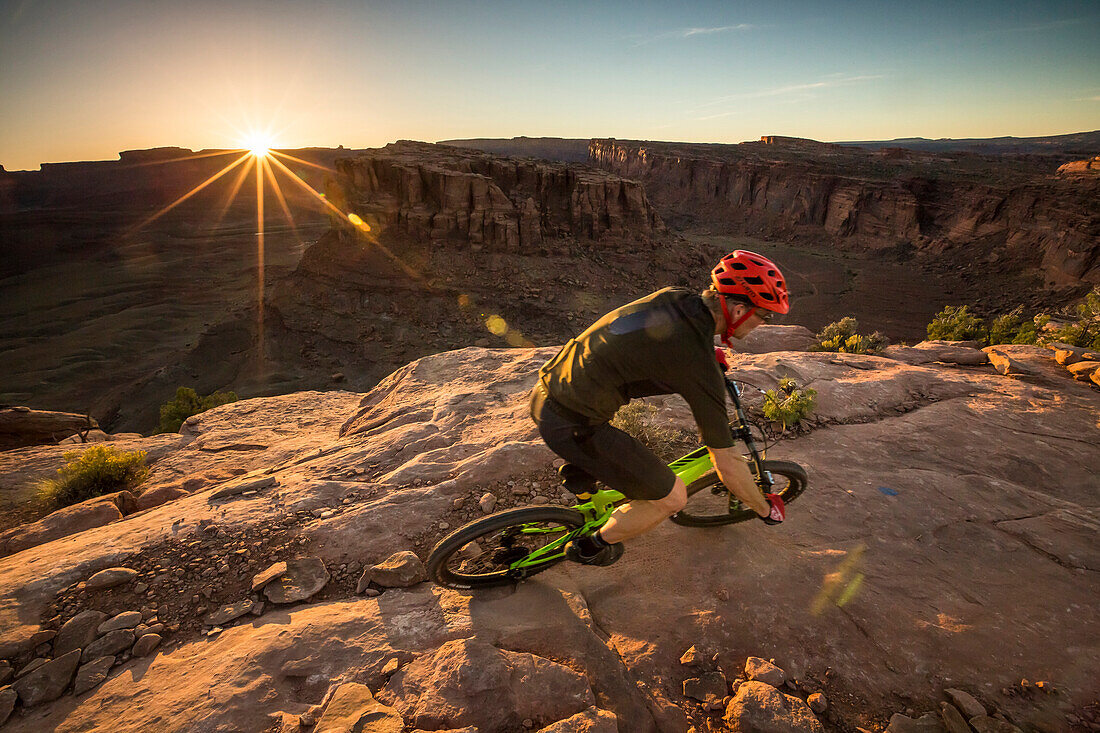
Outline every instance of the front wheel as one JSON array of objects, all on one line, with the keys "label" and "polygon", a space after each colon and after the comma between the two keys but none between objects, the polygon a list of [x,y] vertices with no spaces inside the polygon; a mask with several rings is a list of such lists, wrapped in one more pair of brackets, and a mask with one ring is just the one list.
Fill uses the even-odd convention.
[{"label": "front wheel", "polygon": [[574,510],[560,507],[538,506],[511,509],[468,523],[442,539],[430,553],[427,563],[427,572],[430,579],[442,586],[463,590],[504,585],[520,581],[548,568],[564,559],[562,538],[585,524],[584,515]]},{"label": "front wheel", "polygon": [[[673,522],[686,526],[718,526],[744,521],[758,517],[755,511],[742,506],[718,478],[716,473],[712,471],[687,486],[688,499],[685,508],[671,517]],[[793,501],[806,489],[807,475],[803,467],[793,462],[766,460],[762,462],[764,471],[771,474],[772,485],[768,492],[778,494],[786,504]],[[755,475],[755,464],[749,464],[750,469]],[[755,476],[757,483],[761,484],[760,476]]]}]

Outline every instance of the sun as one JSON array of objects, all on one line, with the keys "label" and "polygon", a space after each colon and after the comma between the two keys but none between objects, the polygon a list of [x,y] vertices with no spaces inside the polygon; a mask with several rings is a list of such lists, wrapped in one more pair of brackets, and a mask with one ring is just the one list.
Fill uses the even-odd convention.
[{"label": "sun", "polygon": [[264,158],[271,154],[272,141],[269,137],[263,134],[251,134],[242,140],[242,148],[247,149],[255,158]]}]

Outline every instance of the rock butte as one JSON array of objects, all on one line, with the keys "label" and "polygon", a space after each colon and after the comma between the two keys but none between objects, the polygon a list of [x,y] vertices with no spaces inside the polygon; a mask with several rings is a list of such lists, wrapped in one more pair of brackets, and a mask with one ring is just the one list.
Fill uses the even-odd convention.
[{"label": "rock butte", "polygon": [[[488,491],[506,508],[529,497],[514,494],[507,481],[550,482],[553,456],[539,441],[527,416],[527,394],[550,349],[465,349],[428,356],[400,368],[367,393],[307,392],[235,402],[193,417],[180,434],[125,441],[155,456],[146,490],[205,476],[186,497],[0,558],[0,644],[9,658],[28,659],[43,641],[39,622],[59,592],[111,616],[148,602],[168,629],[161,646],[126,662],[95,689],[14,713],[6,731],[81,730],[108,722],[116,731],[216,729],[264,730],[280,720],[293,725],[339,685],[355,681],[378,699],[346,689],[341,696],[447,728],[479,716],[461,676],[476,673],[470,659],[492,659],[498,701],[566,689],[539,710],[524,710],[536,730],[576,717],[596,722],[616,715],[621,730],[684,731],[704,715],[699,703],[682,695],[684,681],[707,673],[679,663],[688,648],[711,649],[731,679],[752,655],[776,661],[788,678],[826,692],[828,717],[844,727],[885,725],[903,692],[918,713],[936,712],[944,687],[964,688],[1023,722],[1087,704],[1100,660],[1100,629],[1093,609],[1098,590],[1096,392],[1053,361],[1051,350],[1019,346],[998,347],[1031,374],[1007,378],[988,365],[910,364],[883,357],[766,350],[766,342],[732,358],[733,374],[763,388],[788,375],[819,390],[814,425],[773,447],[769,456],[799,461],[809,470],[810,486],[780,528],[751,524],[707,531],[666,524],[632,544],[614,570],[561,565],[516,588],[470,596],[423,583],[363,599],[353,595],[359,573],[406,549],[425,556],[443,521],[452,527],[481,514],[477,499]],[[271,563],[241,568],[236,585],[203,577],[174,549],[181,591],[141,574],[150,595],[134,599],[128,586],[73,595],[73,587],[103,568],[142,566],[143,558],[178,545],[192,561],[205,538],[238,537],[246,545],[292,515],[285,559],[318,556],[335,578],[307,603],[271,608],[208,637],[199,632],[192,593],[212,611],[249,596],[252,577]],[[0,453],[0,487],[55,471],[65,447],[35,447]],[[453,681],[434,689],[431,709],[418,703],[431,659],[450,660]],[[260,490],[209,501],[212,491],[251,472],[278,479]],[[1008,698],[992,692],[1046,674],[1061,694]],[[653,398],[657,418],[674,427],[690,427],[689,410],[676,398]],[[507,669],[536,669],[546,685],[528,693],[509,687]],[[92,654],[111,655],[133,643],[133,631],[112,631]],[[751,717],[739,703],[725,714]]]}]

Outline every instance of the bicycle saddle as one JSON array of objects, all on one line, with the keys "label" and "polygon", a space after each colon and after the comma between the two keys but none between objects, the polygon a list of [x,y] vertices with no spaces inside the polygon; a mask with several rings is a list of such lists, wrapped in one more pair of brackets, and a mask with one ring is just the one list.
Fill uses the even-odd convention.
[{"label": "bicycle saddle", "polygon": [[565,463],[558,470],[564,488],[580,498],[585,499],[596,490],[596,479],[582,469],[570,463]]}]

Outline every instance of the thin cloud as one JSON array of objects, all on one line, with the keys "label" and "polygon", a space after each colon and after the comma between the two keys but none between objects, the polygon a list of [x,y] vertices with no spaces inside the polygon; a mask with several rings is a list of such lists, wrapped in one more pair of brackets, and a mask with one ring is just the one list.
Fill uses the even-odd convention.
[{"label": "thin cloud", "polygon": [[741,32],[756,29],[755,25],[742,23],[731,25],[707,27],[697,27],[683,28],[647,37],[636,38],[634,45],[638,46],[664,40],[673,39],[683,40],[697,36],[702,36],[734,32]]},{"label": "thin cloud", "polygon": [[1100,94],[1095,96],[1078,98],[1071,100],[1077,102],[1100,102]]},{"label": "thin cloud", "polygon": [[[733,101],[774,97],[782,97],[794,95],[799,95],[802,100],[812,97],[806,93],[824,89],[850,85],[885,78],[884,74],[846,76],[838,74],[834,74],[819,81],[807,83],[790,85],[720,97],[701,104],[701,108],[711,107]],[[725,112],[694,119],[703,120],[726,116],[736,112]]]}]

